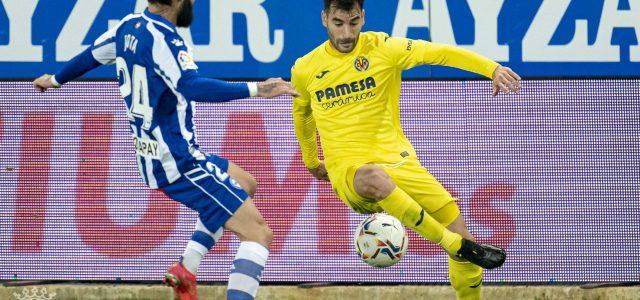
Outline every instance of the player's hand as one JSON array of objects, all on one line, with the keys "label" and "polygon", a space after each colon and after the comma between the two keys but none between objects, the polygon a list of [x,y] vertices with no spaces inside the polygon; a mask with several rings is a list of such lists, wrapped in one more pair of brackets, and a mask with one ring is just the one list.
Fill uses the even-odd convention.
[{"label": "player's hand", "polygon": [[37,90],[41,92],[45,92],[47,89],[52,88],[59,88],[59,86],[54,85],[51,79],[53,75],[47,74],[45,74],[38,78],[33,81],[34,88]]},{"label": "player's hand", "polygon": [[321,161],[319,166],[313,169],[308,169],[309,171],[316,179],[325,181],[329,181],[328,173],[325,166],[324,162]]},{"label": "player's hand", "polygon": [[271,98],[283,95],[290,95],[294,97],[298,97],[299,95],[293,87],[289,83],[285,81],[280,78],[271,78],[263,82],[258,83],[258,90],[257,97]]},{"label": "player's hand", "polygon": [[509,94],[510,92],[519,93],[521,86],[520,81],[521,77],[509,68],[508,67],[498,66],[494,72],[493,77],[493,84],[492,82],[493,93],[492,93],[495,98],[501,90],[504,94]]}]

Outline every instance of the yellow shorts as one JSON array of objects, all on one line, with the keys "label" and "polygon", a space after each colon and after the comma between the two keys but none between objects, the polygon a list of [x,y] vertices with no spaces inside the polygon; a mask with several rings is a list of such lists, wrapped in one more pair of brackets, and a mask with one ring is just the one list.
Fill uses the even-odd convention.
[{"label": "yellow shorts", "polygon": [[[402,189],[409,195],[428,213],[443,225],[447,226],[453,222],[460,214],[456,201],[446,189],[437,181],[435,177],[431,174],[415,159],[408,159],[396,164],[374,164],[384,169],[397,186]],[[354,179],[357,170],[365,164],[355,164],[353,165],[345,165],[330,169],[329,174],[334,191],[343,202],[357,212],[365,214],[384,211],[377,203],[369,201],[355,192]]]}]

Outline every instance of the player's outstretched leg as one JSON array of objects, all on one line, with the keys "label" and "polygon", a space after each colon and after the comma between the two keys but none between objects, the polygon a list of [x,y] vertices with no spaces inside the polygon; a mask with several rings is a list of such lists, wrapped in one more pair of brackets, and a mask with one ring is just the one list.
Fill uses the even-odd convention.
[{"label": "player's outstretched leg", "polygon": [[395,184],[388,175],[381,167],[374,165],[364,165],[357,170],[354,180],[354,187],[356,192],[363,197],[377,203],[383,210],[397,218],[405,225],[430,241],[439,245],[451,255],[465,259],[487,269],[498,267],[504,262],[505,255],[503,250],[489,245],[481,245],[467,239],[463,239],[461,235],[446,228],[429,214],[409,195]]},{"label": "player's outstretched leg", "polygon": [[225,228],[233,232],[237,235],[241,242],[236,255],[234,259],[228,283],[227,296],[227,300],[251,299],[255,298],[259,285],[261,276],[269,254],[269,249],[273,235],[271,230],[267,225],[250,198],[244,202],[244,203],[226,223]]},{"label": "player's outstretched leg", "polygon": [[[448,260],[449,266],[449,274],[452,287],[455,289],[458,300],[479,300],[481,295],[482,281],[483,271],[481,267],[468,261],[455,256],[450,256]],[[468,230],[465,223],[464,218],[460,215],[459,210],[456,204],[454,202],[446,206],[435,212],[434,216],[439,216],[450,215],[456,218],[446,227],[452,231],[458,233],[463,237],[463,244],[465,240],[475,241],[474,237]],[[447,222],[452,219],[447,218]]]},{"label": "player's outstretched leg", "polygon": [[187,300],[193,300],[197,299],[197,294],[196,275],[201,262],[203,258],[210,250],[214,246],[217,241],[223,234],[223,227],[219,228],[215,233],[210,232],[198,217],[195,230],[183,253],[179,261],[170,266],[166,273],[163,281],[165,284],[174,288],[174,295],[176,299]]},{"label": "player's outstretched leg", "polygon": [[356,172],[354,180],[354,189],[360,196],[378,204],[383,210],[397,218],[406,226],[432,242],[442,246],[448,253],[456,255],[462,244],[462,237],[458,234],[450,231],[423,210],[421,206],[403,190],[395,185],[395,184],[388,175],[381,167],[374,165],[366,165],[359,168]]},{"label": "player's outstretched leg", "polygon": [[[207,162],[186,173],[175,182],[163,188],[166,195],[175,200],[198,212],[199,216],[195,231],[180,260],[169,268],[163,282],[174,288],[174,298],[184,300],[194,300],[198,299],[196,284],[196,277],[198,269],[203,258],[210,250],[221,236],[223,232],[223,226],[234,217],[248,219],[248,226],[252,225],[251,220],[245,216],[246,205],[252,207],[259,220],[261,226],[253,226],[252,228],[262,227],[266,226],[252,204],[245,204],[256,191],[256,182],[250,174],[226,159],[216,156],[209,156]],[[267,232],[268,230],[255,231],[259,233]],[[259,242],[266,239],[259,239],[251,238]],[[245,249],[246,245],[241,245],[240,250]]]}]

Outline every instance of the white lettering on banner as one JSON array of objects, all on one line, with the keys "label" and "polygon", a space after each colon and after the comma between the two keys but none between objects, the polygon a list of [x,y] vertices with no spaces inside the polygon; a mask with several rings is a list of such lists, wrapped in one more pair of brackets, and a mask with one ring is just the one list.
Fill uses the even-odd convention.
[{"label": "white lettering on banner", "polygon": [[56,41],[56,61],[68,61],[87,48],[88,45],[83,45],[82,43],[95,20],[105,0],[84,0],[80,1],[77,1],[69,17]]},{"label": "white lettering on banner", "polygon": [[36,46],[32,44],[32,18],[39,0],[1,0],[9,21],[9,45],[0,46],[0,61],[41,62],[43,58],[43,51],[42,46]]},{"label": "white lettering on banner", "polygon": [[391,36],[397,37],[407,37],[409,27],[418,27],[429,28],[429,14],[428,10],[429,8],[428,4],[429,0],[422,0],[423,9],[412,10],[413,0],[399,0]]},{"label": "white lettering on banner", "polygon": [[[575,25],[575,34],[572,40],[566,45],[549,45],[552,38],[569,6],[571,0],[548,0],[543,2],[522,42],[522,58],[523,62],[556,62],[560,61],[565,62],[616,62],[620,61],[619,51],[614,51],[610,45],[610,38],[606,45],[598,44],[588,45],[587,20],[576,20]],[[614,0],[616,7],[618,1]],[[603,14],[608,12],[604,11]]]},{"label": "white lettering on banner", "polygon": [[[148,4],[148,0],[137,0],[136,3],[133,13],[141,13],[147,8]],[[120,21],[119,19],[113,19],[108,21],[108,28],[110,29],[118,25]]]},{"label": "white lettering on banner", "polygon": [[181,35],[189,44],[193,45],[194,56],[200,61],[211,61],[240,62],[244,61],[244,46],[233,44],[233,14],[244,14],[247,21],[248,46],[251,54],[257,61],[267,63],[275,61],[281,56],[284,48],[284,30],[277,30],[273,31],[274,43],[270,42],[269,16],[261,4],[267,0],[246,0],[242,1],[228,0],[216,0],[211,2],[210,9],[210,30],[211,36],[209,45],[194,45],[189,29],[179,29]]},{"label": "white lettering on banner", "polygon": [[[415,10],[412,9],[413,0],[399,0],[398,7],[392,33],[393,36],[407,37],[408,27],[420,27],[429,28],[432,41],[442,43],[453,45],[457,45],[455,40],[454,33],[448,6],[446,0],[432,0],[429,8],[429,1],[422,0],[423,9]],[[474,20],[467,20],[475,22],[474,44],[470,45],[459,45],[472,51],[477,52],[492,59],[500,61],[509,61],[509,47],[506,45],[498,45],[498,16],[502,8],[504,0],[473,0],[475,1],[468,1]],[[429,11],[433,11],[432,15]]]},{"label": "white lettering on banner", "polygon": [[[605,0],[597,37],[594,46],[603,51],[618,53],[620,52],[620,45],[611,45],[611,39],[614,28],[635,28],[636,40],[640,40],[640,0],[629,0],[630,10],[618,10],[618,0]],[[640,45],[630,46],[630,60],[636,62],[640,62]]]},{"label": "white lettering on banner", "polygon": [[475,33],[474,44],[469,46],[462,46],[470,50],[477,52],[497,61],[509,61],[509,45],[498,45],[498,17],[504,4],[504,0],[470,0],[468,3],[475,21]]}]

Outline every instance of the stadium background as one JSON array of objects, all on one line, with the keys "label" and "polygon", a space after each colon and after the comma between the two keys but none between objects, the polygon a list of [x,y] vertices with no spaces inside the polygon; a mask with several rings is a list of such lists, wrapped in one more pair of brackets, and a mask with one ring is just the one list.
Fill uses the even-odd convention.
[{"label": "stadium background", "polygon": [[[401,101],[405,133],[414,144],[424,165],[457,197],[471,228],[480,240],[506,247],[510,258],[504,268],[486,272],[486,282],[549,283],[639,281],[640,155],[640,2],[631,0],[546,1],[385,1],[366,0],[366,29],[465,46],[508,65],[525,77],[522,94],[491,98],[489,81],[477,81],[474,75],[439,67],[421,67],[407,72]],[[147,1],[93,0],[71,1],[3,0],[0,9],[0,259],[0,280],[46,279],[151,281],[159,279],[167,266],[179,256],[193,228],[196,215],[144,187],[138,176],[117,84],[111,80],[115,70],[107,66],[86,76],[90,81],[74,83],[46,94],[35,93],[26,79],[53,72],[102,33],[116,20],[145,5]],[[447,281],[445,255],[413,235],[408,254],[397,266],[379,271],[361,263],[352,250],[351,234],[361,217],[350,212],[332,194],[329,186],[312,180],[301,163],[290,118],[290,99],[273,100],[255,99],[220,105],[199,104],[197,118],[199,141],[205,150],[227,156],[254,174],[260,184],[256,202],[275,233],[276,242],[263,281],[282,283],[319,281],[350,282],[443,283]],[[279,76],[287,78],[293,61],[326,39],[320,20],[321,1],[267,1],[197,0],[195,25],[190,33],[201,74],[235,80],[250,80]],[[236,241],[227,236],[204,261],[200,280],[225,281]]]}]

